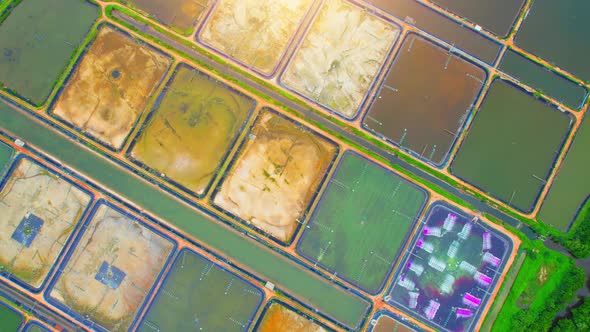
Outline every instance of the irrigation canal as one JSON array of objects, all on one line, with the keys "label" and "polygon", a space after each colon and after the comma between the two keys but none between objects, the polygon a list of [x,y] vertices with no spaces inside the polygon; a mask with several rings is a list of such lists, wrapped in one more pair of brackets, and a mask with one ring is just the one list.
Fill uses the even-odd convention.
[{"label": "irrigation canal", "polygon": [[203,62],[225,75],[233,77],[277,101],[307,118],[320,123],[330,130],[343,136],[355,143],[386,159],[393,164],[396,164],[420,178],[435,185],[470,204],[482,213],[491,215],[520,230],[530,239],[536,239],[537,235],[532,229],[515,218],[478,199],[419,168],[400,159],[396,156],[370,142],[365,139],[347,131],[331,121],[301,105],[286,98],[277,92],[260,84],[209,58],[195,50],[173,39],[149,26],[117,11],[113,11],[113,16],[133,26],[144,33],[153,37],[199,61]]},{"label": "irrigation canal", "polygon": [[38,120],[26,115],[24,110],[18,110],[0,101],[0,128],[34,146],[96,182],[180,229],[203,245],[223,254],[233,261],[256,273],[265,280],[270,280],[280,288],[340,322],[354,328],[361,324],[370,307],[369,302],[354,294],[339,287],[334,287],[333,283],[314,274],[306,268],[293,262],[268,248],[236,232],[231,231],[220,222],[208,217],[153,186],[102,156],[89,150],[58,132],[50,129]]}]

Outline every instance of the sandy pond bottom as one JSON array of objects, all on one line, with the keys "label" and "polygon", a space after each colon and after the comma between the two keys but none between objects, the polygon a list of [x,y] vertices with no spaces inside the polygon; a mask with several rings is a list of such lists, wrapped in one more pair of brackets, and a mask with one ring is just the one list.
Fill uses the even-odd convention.
[{"label": "sandy pond bottom", "polygon": [[254,105],[253,100],[233,90],[211,77],[185,65],[178,68],[151,114],[131,148],[130,157],[160,174],[161,173],[190,192],[202,194],[212,179],[224,156],[241,129]]},{"label": "sandy pond bottom", "polygon": [[20,159],[0,192],[0,260],[0,264],[3,270],[15,276],[36,289],[41,286],[90,202],[90,195],[84,192],[28,159]]},{"label": "sandy pond bottom", "polygon": [[174,246],[172,242],[144,226],[131,216],[125,214],[107,204],[101,203],[94,211],[92,218],[77,246],[50,292],[51,298],[70,308],[82,316],[87,316],[94,322],[109,330],[116,331],[124,331],[128,329],[151,287],[162,269]]},{"label": "sandy pond bottom", "polygon": [[89,134],[100,141],[116,149],[120,148],[146,105],[149,97],[165,74],[171,62],[170,58],[116,30],[105,25],[90,46],[67,83],[52,111],[52,113],[77,128]]},{"label": "sandy pond bottom", "polygon": [[301,315],[287,307],[274,301],[266,310],[261,322],[257,327],[256,332],[263,332],[287,331],[291,332],[326,332],[327,330],[313,321]]},{"label": "sandy pond bottom", "polygon": [[324,4],[299,48],[289,63],[281,79],[282,83],[296,92],[347,118],[352,118],[357,112],[375,77],[387,58],[399,34],[399,29],[390,23],[370,14],[362,8],[342,0],[328,0]]},{"label": "sandy pond bottom", "polygon": [[391,317],[383,315],[377,319],[376,324],[371,330],[371,332],[390,332],[394,331],[399,332],[411,332],[416,331],[403,324]]},{"label": "sandy pond bottom", "polygon": [[298,218],[301,218],[319,186],[337,151],[337,147],[332,143],[312,132],[307,128],[269,110],[263,110],[250,132],[249,138],[215,196],[213,201],[216,205],[258,228],[283,241],[289,240],[296,228]]},{"label": "sandy pond bottom", "polygon": [[212,11],[200,35],[200,40],[221,52],[267,75],[273,72],[306,14],[313,4],[313,0],[292,0],[286,1],[264,0],[220,0]]}]

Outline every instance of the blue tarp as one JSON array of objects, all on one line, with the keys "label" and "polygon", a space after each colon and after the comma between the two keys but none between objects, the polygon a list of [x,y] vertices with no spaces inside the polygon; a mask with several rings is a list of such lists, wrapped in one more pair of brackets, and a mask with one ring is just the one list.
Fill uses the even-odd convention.
[{"label": "blue tarp", "polygon": [[112,265],[107,263],[104,260],[95,278],[98,281],[104,284],[112,289],[118,288],[121,283],[126,275],[123,271]]},{"label": "blue tarp", "polygon": [[16,229],[12,235],[12,239],[20,243],[26,247],[29,247],[32,242],[35,238],[39,232],[44,223],[44,221],[31,213],[27,213],[21,221]]}]

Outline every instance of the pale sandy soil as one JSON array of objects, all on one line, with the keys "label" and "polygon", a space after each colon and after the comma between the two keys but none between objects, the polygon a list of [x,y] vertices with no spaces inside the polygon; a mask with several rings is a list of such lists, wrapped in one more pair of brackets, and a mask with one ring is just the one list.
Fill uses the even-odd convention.
[{"label": "pale sandy soil", "polygon": [[291,0],[287,1],[265,0],[220,0],[208,19],[204,28],[200,35],[201,40],[212,47],[269,76],[278,64],[282,56],[285,52],[298,27],[313,4],[313,0]]},{"label": "pale sandy soil", "polygon": [[336,151],[336,146],[308,131],[303,131],[291,122],[266,111],[261,115],[251,133],[255,138],[249,140],[240,153],[239,159],[230,170],[214,200],[215,204],[279,239],[285,241],[291,238],[297,225],[297,220],[301,217],[319,185]]},{"label": "pale sandy soil", "polygon": [[358,7],[340,0],[327,0],[319,13],[287,68],[281,79],[286,86],[330,109],[348,118],[355,115],[379,70],[384,63],[399,34],[399,28],[370,14]]},{"label": "pale sandy soil", "polygon": [[[140,306],[164,265],[173,247],[172,243],[136,222],[103,204],[97,211],[73,254],[51,293],[52,297],[83,315],[87,315],[95,322],[112,331],[125,331],[132,322]],[[104,261],[123,271],[126,275],[119,287],[114,290],[95,279],[97,272]]]},{"label": "pale sandy soil", "polygon": [[170,59],[143,44],[137,42],[127,36],[108,27],[103,27],[80,62],[59,98],[52,112],[79,129],[87,132],[101,141],[115,148],[120,148],[133,126],[145,107],[149,97],[165,74],[171,62]]},{"label": "pale sandy soil", "polygon": [[[63,180],[58,178],[43,168],[27,159],[23,158],[0,193],[0,264],[7,271],[36,288],[41,286],[76,225],[78,224],[83,213],[90,202],[90,196]],[[30,212],[45,222],[28,248],[11,238],[13,233],[23,219]]]}]

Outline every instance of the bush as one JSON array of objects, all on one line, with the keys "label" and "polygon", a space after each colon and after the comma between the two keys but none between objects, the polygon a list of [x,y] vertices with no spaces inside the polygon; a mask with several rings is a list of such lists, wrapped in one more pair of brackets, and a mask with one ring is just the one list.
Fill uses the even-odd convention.
[{"label": "bush", "polygon": [[574,256],[578,258],[584,258],[590,255],[590,199],[585,205],[570,232],[566,235],[558,236],[554,238],[555,241],[563,246]]},{"label": "bush", "polygon": [[583,301],[581,305],[573,309],[567,317],[557,320],[551,331],[556,332],[583,331],[590,331],[590,302],[587,298],[583,298]]},{"label": "bush", "polygon": [[[585,279],[584,270],[574,265],[573,260],[563,255],[545,248],[539,248],[540,252],[536,255],[528,255],[518,274],[517,278],[505,303],[493,326],[492,331],[507,331],[511,330],[534,331],[548,331],[552,327],[556,314],[568,305],[575,295],[576,291],[584,285]],[[546,271],[545,281],[541,283],[538,276],[543,267]],[[562,323],[565,329],[567,323]]]}]

